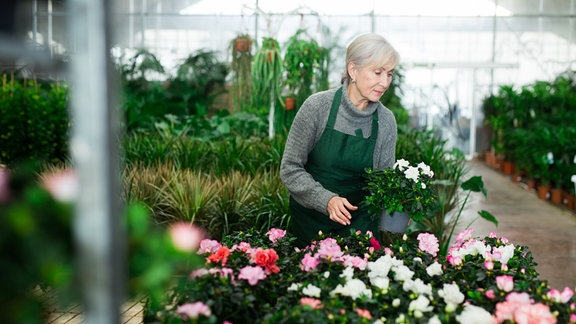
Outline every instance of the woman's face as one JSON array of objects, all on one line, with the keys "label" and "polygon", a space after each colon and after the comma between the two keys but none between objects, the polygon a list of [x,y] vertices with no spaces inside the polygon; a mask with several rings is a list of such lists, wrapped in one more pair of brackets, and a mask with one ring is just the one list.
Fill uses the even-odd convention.
[{"label": "woman's face", "polygon": [[392,62],[380,67],[358,67],[353,63],[349,63],[348,67],[351,78],[352,82],[350,84],[348,93],[352,103],[360,109],[365,109],[369,102],[378,102],[382,96],[389,87],[394,73],[395,66]]}]

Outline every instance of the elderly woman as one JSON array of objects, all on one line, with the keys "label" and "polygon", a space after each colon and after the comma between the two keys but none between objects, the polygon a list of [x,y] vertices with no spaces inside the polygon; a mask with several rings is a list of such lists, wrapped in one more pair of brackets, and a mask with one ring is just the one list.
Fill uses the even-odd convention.
[{"label": "elderly woman", "polygon": [[372,220],[366,208],[360,204],[366,194],[364,172],[367,167],[378,169],[392,167],[395,160],[395,150],[397,135],[397,126],[393,113],[378,101],[389,87],[396,67],[399,61],[399,54],[380,34],[370,33],[358,36],[348,45],[346,53],[346,70],[343,75],[341,87],[313,94],[300,107],[289,132],[280,169],[280,176],[290,195],[291,226],[289,231],[297,237],[296,245],[301,248],[311,243],[320,231],[327,234],[346,236],[353,230],[378,232],[378,220]]}]

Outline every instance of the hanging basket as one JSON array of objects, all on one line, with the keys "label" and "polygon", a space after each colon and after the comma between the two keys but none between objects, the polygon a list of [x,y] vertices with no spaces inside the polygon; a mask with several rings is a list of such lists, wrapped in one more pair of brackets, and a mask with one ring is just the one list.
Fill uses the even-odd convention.
[{"label": "hanging basket", "polygon": [[251,40],[247,38],[239,38],[235,40],[235,47],[236,51],[241,53],[245,53],[250,51],[251,44]]}]

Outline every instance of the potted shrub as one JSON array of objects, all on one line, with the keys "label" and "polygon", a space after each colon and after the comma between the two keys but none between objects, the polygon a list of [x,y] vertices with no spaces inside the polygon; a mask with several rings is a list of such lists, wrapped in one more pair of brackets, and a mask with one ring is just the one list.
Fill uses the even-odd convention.
[{"label": "potted shrub", "polygon": [[312,94],[315,88],[315,77],[318,73],[318,70],[322,61],[323,50],[319,44],[313,39],[305,37],[305,30],[300,29],[287,41],[283,62],[285,73],[284,85],[287,87],[289,95],[295,97],[297,105],[300,105],[306,98]]},{"label": "potted shrub", "polygon": [[403,233],[410,219],[421,222],[431,214],[437,206],[437,197],[435,187],[431,184],[434,173],[429,166],[422,162],[417,165],[410,165],[409,161],[402,159],[396,161],[392,168],[384,169],[366,169],[368,195],[362,203],[367,205],[372,218],[380,218],[380,227],[383,232]]}]

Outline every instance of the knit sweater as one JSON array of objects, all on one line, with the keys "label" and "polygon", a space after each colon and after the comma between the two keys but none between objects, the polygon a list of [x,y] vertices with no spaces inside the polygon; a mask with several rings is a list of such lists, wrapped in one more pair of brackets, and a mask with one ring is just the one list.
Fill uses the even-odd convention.
[{"label": "knit sweater", "polygon": [[[296,115],[289,132],[280,167],[280,177],[293,199],[304,207],[313,209],[326,214],[328,201],[337,194],[328,190],[315,180],[305,169],[309,154],[319,140],[326,126],[330,112],[332,102],[337,88],[313,94],[303,103]],[[335,122],[334,129],[345,134],[355,135],[357,130],[361,130],[365,138],[370,136],[372,124],[372,115],[376,110],[378,114],[378,136],[376,142],[372,168],[381,169],[392,167],[395,161],[395,151],[397,136],[397,125],[393,113],[379,102],[371,102],[363,111],[354,106],[349,98],[346,90],[348,85],[347,81],[343,84],[342,99]]]}]

